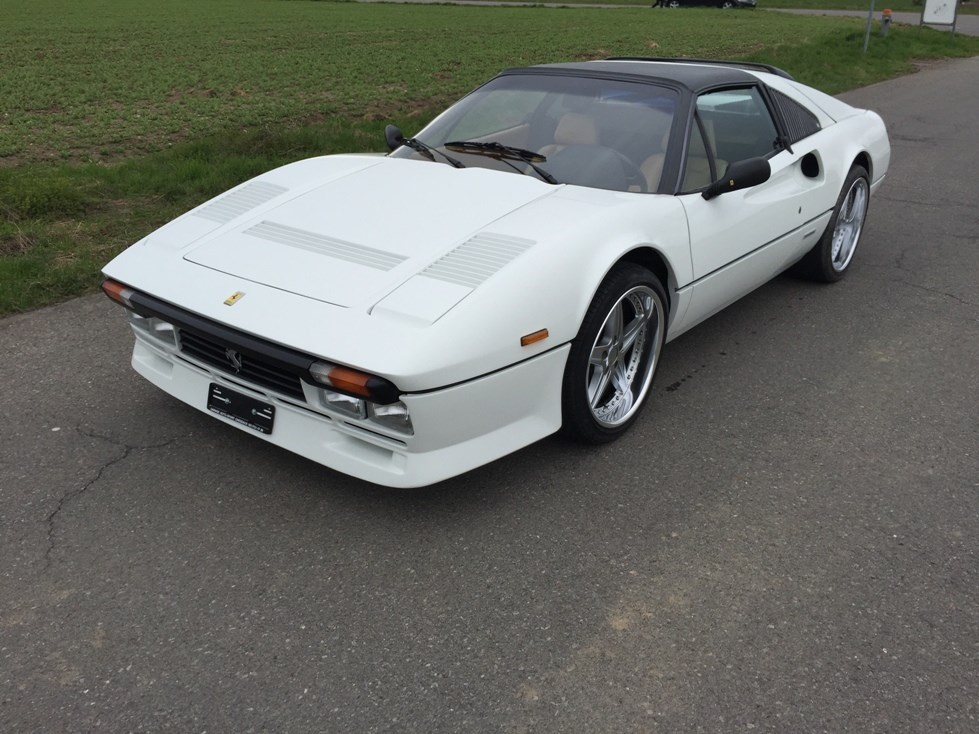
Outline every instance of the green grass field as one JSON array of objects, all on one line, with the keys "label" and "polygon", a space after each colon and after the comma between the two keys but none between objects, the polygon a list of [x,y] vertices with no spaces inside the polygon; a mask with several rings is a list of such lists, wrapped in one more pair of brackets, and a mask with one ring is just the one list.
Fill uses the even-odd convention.
[{"label": "green grass field", "polygon": [[979,54],[979,40],[896,27],[887,39],[875,38],[867,58],[859,53],[863,27],[860,20],[701,10],[498,8],[313,2],[298,0],[4,0],[0,10],[0,314],[23,310],[95,288],[100,267],[114,254],[181,211],[263,170],[298,158],[339,151],[381,149],[383,124],[394,121],[413,133],[439,108],[506,66],[617,55],[679,55],[767,60],[785,67],[801,80],[834,92],[909,71],[910,59]]}]

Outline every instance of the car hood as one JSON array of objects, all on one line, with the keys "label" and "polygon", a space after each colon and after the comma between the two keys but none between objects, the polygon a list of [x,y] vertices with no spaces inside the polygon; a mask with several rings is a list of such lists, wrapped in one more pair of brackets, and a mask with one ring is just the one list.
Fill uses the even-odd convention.
[{"label": "car hood", "polygon": [[[276,174],[251,181],[187,214],[186,218],[201,220],[212,228],[181,253],[186,261],[249,281],[342,307],[372,304],[424,270],[445,271],[440,260],[499,219],[556,190],[538,179],[475,168],[456,170],[445,165],[370,156],[333,156],[319,159],[315,174],[305,166],[287,167]],[[516,255],[521,251],[520,242],[494,242],[488,246]],[[463,284],[465,273],[455,278]]]}]

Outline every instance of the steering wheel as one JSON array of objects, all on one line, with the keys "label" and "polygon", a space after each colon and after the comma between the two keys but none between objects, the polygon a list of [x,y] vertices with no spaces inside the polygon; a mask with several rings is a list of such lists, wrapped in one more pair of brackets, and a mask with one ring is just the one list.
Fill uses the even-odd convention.
[{"label": "steering wheel", "polygon": [[615,156],[622,166],[624,173],[628,190],[634,186],[638,188],[640,193],[648,193],[647,181],[639,165],[618,151],[611,149]]}]

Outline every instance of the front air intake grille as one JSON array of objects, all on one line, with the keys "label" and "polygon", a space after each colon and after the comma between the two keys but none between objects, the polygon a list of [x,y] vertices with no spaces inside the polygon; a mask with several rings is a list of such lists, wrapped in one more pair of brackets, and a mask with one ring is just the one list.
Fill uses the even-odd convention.
[{"label": "front air intake grille", "polygon": [[259,356],[244,353],[211,337],[180,329],[180,348],[182,353],[191,358],[212,366],[225,373],[246,383],[266,388],[274,392],[302,400],[304,399],[301,381],[297,376],[286,371]]}]

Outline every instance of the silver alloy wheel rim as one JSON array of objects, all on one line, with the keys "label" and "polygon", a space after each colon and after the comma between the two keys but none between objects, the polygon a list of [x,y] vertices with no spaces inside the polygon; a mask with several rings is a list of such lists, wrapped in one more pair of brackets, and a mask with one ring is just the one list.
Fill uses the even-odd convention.
[{"label": "silver alloy wheel rim", "polygon": [[861,177],[855,180],[847,193],[838,216],[833,236],[831,254],[831,263],[834,270],[839,273],[846,269],[849,264],[858,243],[867,209],[868,197],[868,185],[866,180]]},{"label": "silver alloy wheel rim", "polygon": [[592,347],[586,377],[586,393],[592,415],[600,425],[611,428],[623,424],[638,410],[650,385],[658,356],[664,319],[662,303],[651,288],[638,285],[622,295],[608,313]]}]

